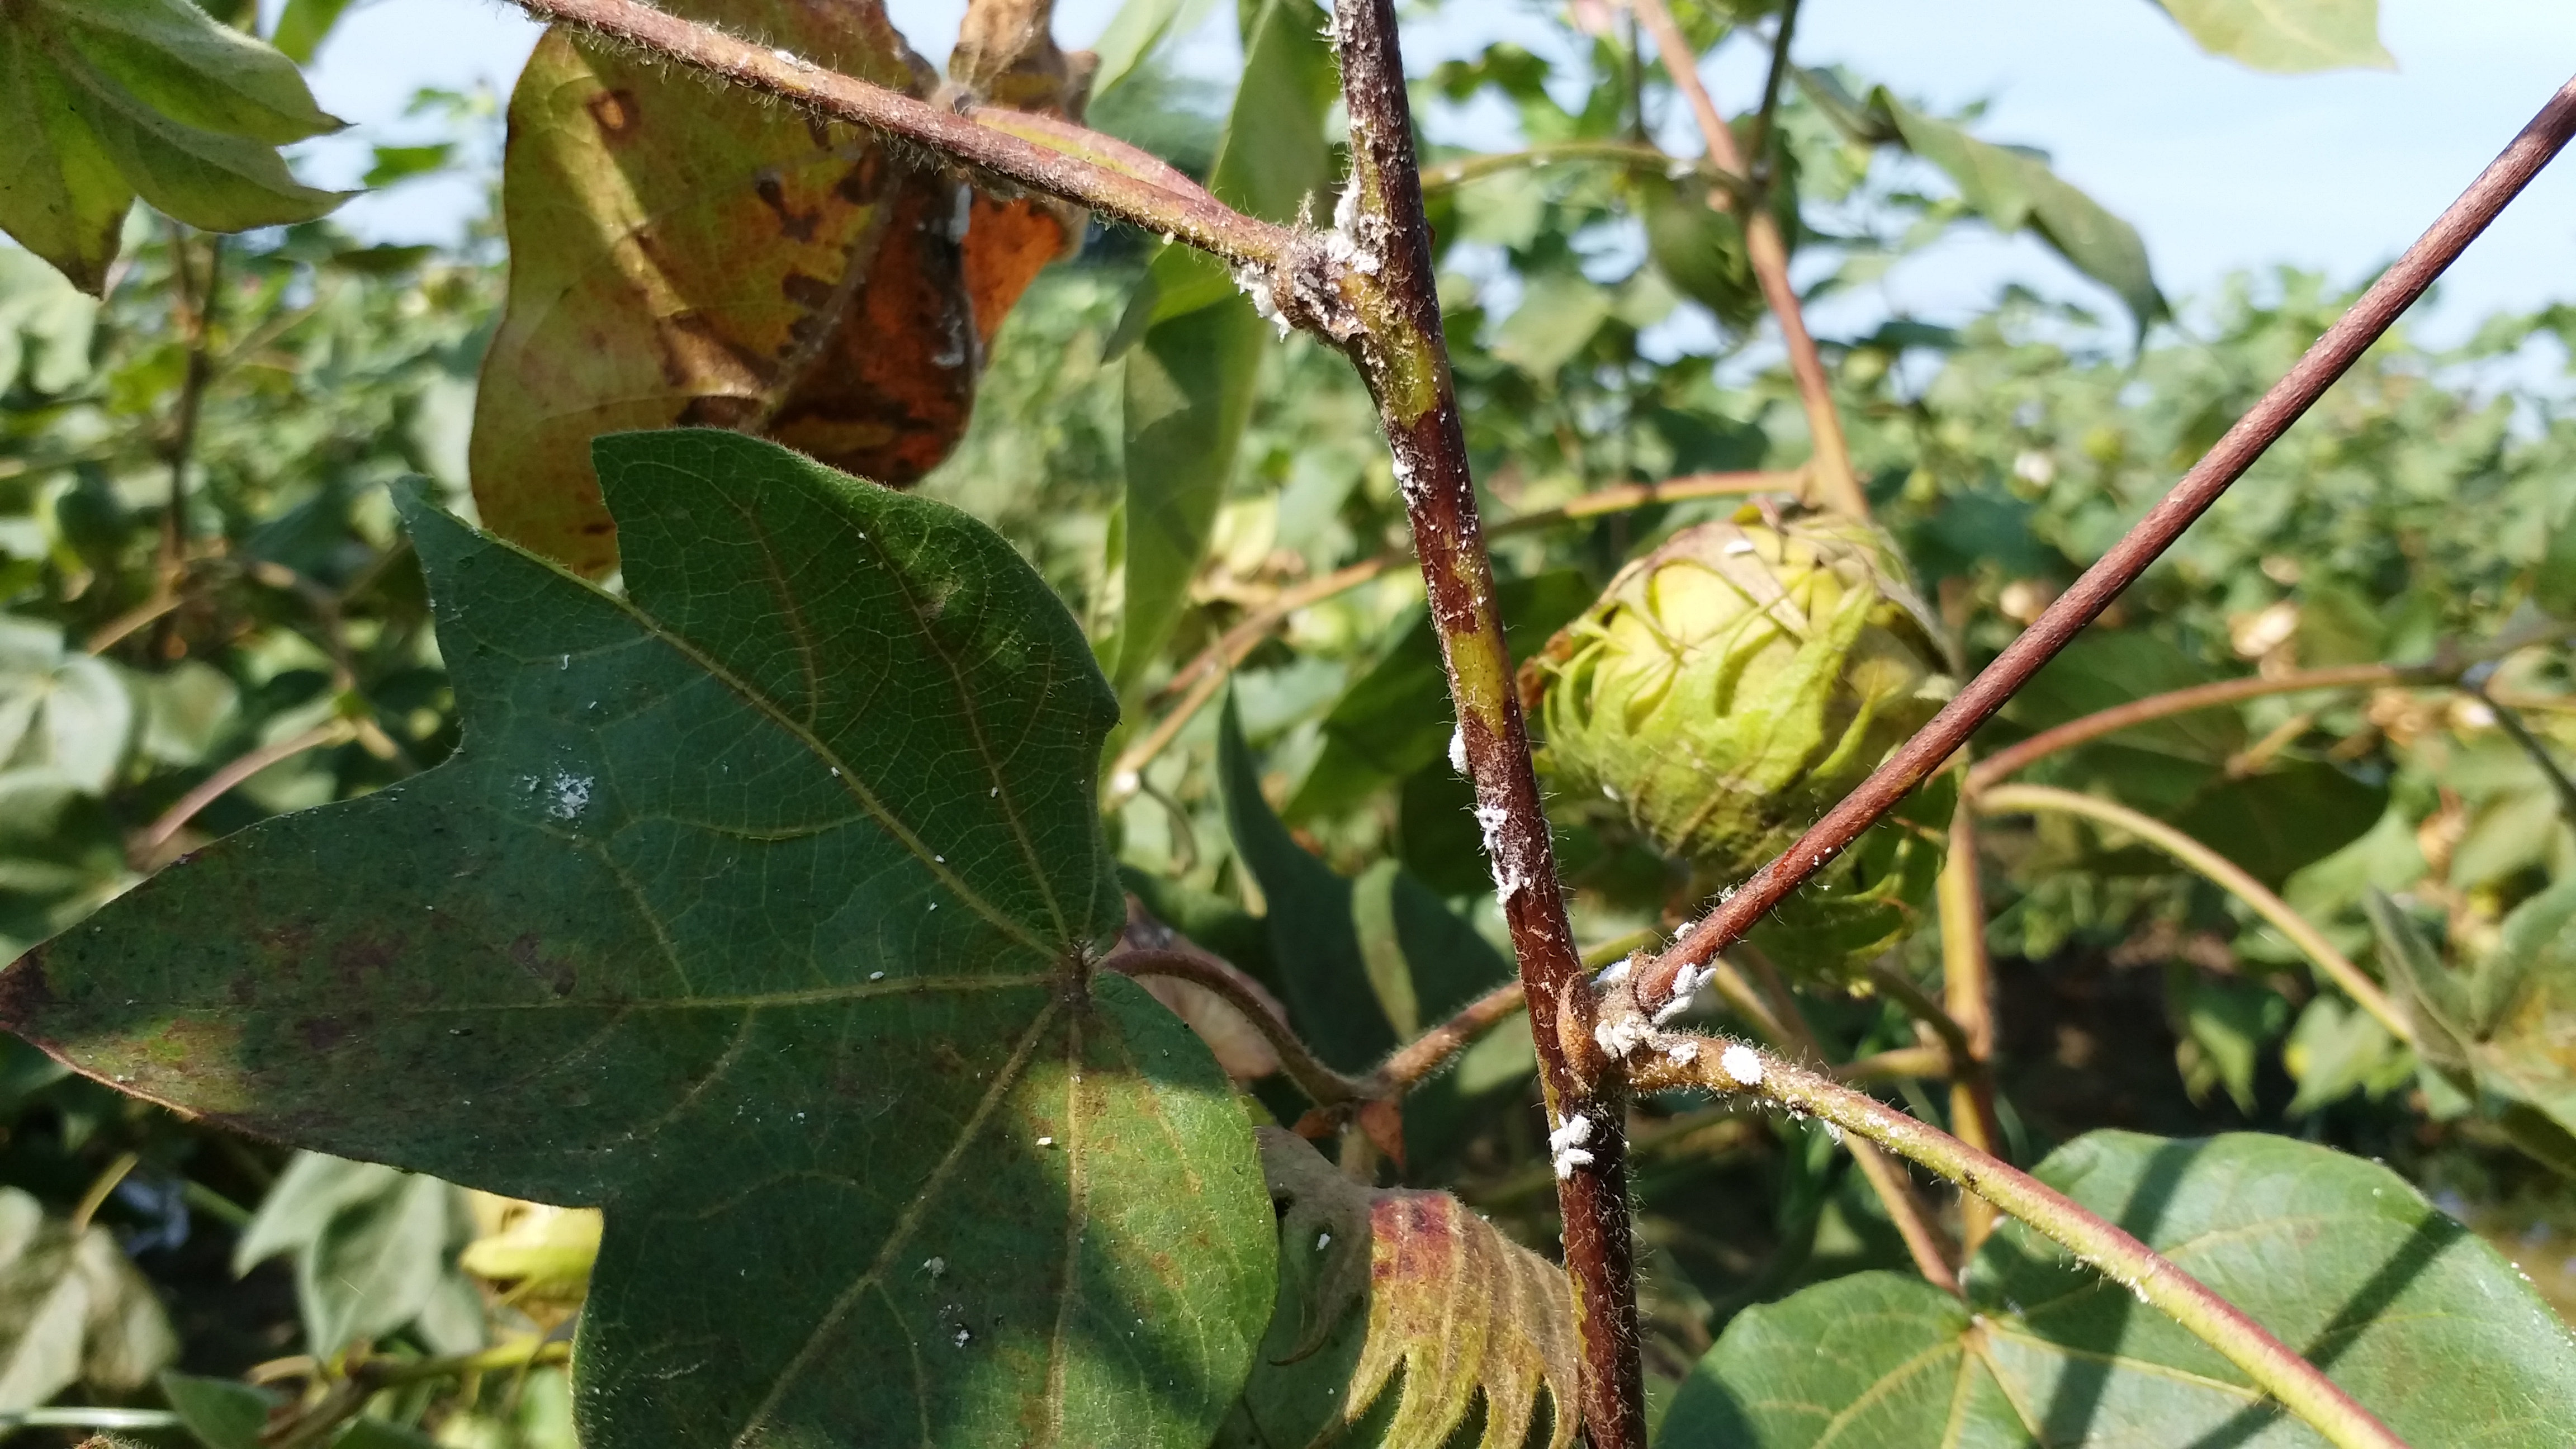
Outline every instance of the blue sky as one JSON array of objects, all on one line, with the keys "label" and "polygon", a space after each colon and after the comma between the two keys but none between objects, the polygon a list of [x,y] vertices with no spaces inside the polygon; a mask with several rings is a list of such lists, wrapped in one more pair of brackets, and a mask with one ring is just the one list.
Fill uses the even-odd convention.
[{"label": "blue sky", "polygon": [[[2141,229],[2168,292],[2204,296],[2230,271],[2288,263],[2355,279],[2394,256],[2576,68],[2576,4],[2568,0],[2382,0],[2382,31],[2399,69],[2300,77],[2265,76],[2202,54],[2147,0],[1807,0],[1796,53],[1802,64],[1838,63],[1940,106],[1990,100],[1981,134],[2050,151],[2060,171]],[[519,13],[484,0],[371,0],[352,13],[319,58],[313,79],[324,105],[370,134],[392,125],[415,87],[489,84],[504,92],[536,31]],[[2454,335],[2491,311],[2576,299],[2576,160],[2546,174],[2446,280],[2433,332]],[[1972,239],[1892,275],[1874,306],[1938,319],[1972,312],[2015,277],[2073,294],[2084,287],[2034,243]],[[1550,9],[1526,0],[1453,0],[1409,31],[1409,57],[1418,65],[1470,50],[1499,33],[1536,38]],[[423,183],[354,203],[343,215],[363,231],[397,240],[451,234],[475,193],[460,183]],[[896,21],[925,55],[944,56],[963,0],[891,0]],[[1740,106],[1758,84],[1759,57],[1739,50],[1719,54],[1706,71],[1722,102]],[[1116,0],[1059,0],[1057,34],[1069,46],[1089,43],[1116,9]],[[1222,22],[1188,47],[1192,66],[1224,67],[1231,56]]]}]

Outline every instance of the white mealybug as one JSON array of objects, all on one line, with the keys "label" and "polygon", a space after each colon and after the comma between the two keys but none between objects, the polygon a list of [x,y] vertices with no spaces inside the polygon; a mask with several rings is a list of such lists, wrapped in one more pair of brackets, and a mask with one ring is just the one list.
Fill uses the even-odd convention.
[{"label": "white mealybug", "polygon": [[1759,1085],[1764,1079],[1764,1067],[1759,1055],[1746,1046],[1736,1044],[1727,1046],[1720,1058],[1721,1069],[1738,1084],[1749,1087]]}]

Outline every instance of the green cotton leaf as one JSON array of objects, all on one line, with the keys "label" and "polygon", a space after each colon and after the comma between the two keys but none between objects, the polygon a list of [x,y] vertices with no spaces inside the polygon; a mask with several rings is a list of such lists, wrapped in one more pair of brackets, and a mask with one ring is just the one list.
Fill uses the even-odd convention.
[{"label": "green cotton leaf", "polygon": [[[1834,1280],[1739,1315],[1675,1395],[1658,1449],[1876,1449],[1940,1443],[1953,1449],[2210,1444],[2292,1449],[2326,1442],[2270,1402],[2215,1350],[2017,1223],[1988,1239],[1964,1275],[1965,1302],[1913,1277],[1874,1271]],[[2182,1141],[2104,1130],[2060,1148],[2035,1169],[2038,1178],[2140,1237],[2318,1365],[2400,1436],[2416,1444],[2477,1444],[2483,1449],[2562,1449],[2576,1433],[2576,1341],[2513,1266],[2388,1169],[2317,1146],[2255,1133]]]},{"label": "green cotton leaf", "polygon": [[2526,996],[2526,988],[2552,974],[2576,967],[2576,878],[2562,882],[2519,904],[2502,922],[2495,944],[2469,978],[2469,1023],[2482,1039],[2496,1032]]},{"label": "green cotton leaf", "polygon": [[127,212],[136,194],[170,217],[209,230],[228,232],[311,220],[333,209],[346,195],[303,187],[290,174],[276,147],[339,129],[341,123],[317,109],[294,63],[269,46],[217,22],[188,0],[22,0],[0,12],[0,133],[15,138],[0,158],[0,227],[91,294],[100,293]]},{"label": "green cotton leaf", "polygon": [[1257,1133],[1279,1223],[1281,1292],[1257,1368],[1215,1449],[1271,1449],[1275,1446],[1332,1443],[1360,1449],[1442,1449],[1480,1421],[1479,1449],[1566,1448],[1577,1439],[1577,1328],[1564,1271],[1520,1245],[1448,1193],[1375,1189],[1350,1180],[1302,1139],[1273,1127]]},{"label": "green cotton leaf", "polygon": [[2063,180],[2038,155],[1980,140],[1956,125],[1915,112],[1882,87],[1872,90],[1869,105],[1887,119],[1899,143],[1948,175],[1966,203],[1999,232],[2031,231],[2082,273],[2118,295],[2141,331],[2170,312],[2153,278],[2144,244],[2133,227]]},{"label": "green cotton leaf", "polygon": [[[2423,1048],[2428,1059],[2467,1073],[2490,1096],[2495,1115],[2520,1143],[2537,1147],[2543,1160],[2576,1162],[2564,1140],[2576,1127],[2576,881],[2569,880],[2524,902],[2505,919],[2497,945],[2466,976],[2442,968],[2418,936],[2390,952],[2390,937],[2412,937],[2412,925],[2383,898],[2375,895],[2368,905],[2383,942],[2383,958],[2406,961],[2405,1000],[2423,1032],[2427,1000],[2438,1001],[2440,1046]],[[2513,1123],[2517,1110],[2554,1121],[2557,1131],[2543,1131],[2541,1122]],[[2433,971],[2438,985],[2426,990],[2423,979]]]},{"label": "green cotton leaf", "polygon": [[2448,968],[2403,909],[2375,887],[2364,896],[2363,905],[2377,939],[2383,975],[2415,1029],[2417,1051],[2430,1065],[2455,1070],[2466,1066],[2473,1012],[2467,985]]},{"label": "green cotton leaf", "polygon": [[103,794],[114,781],[134,731],[135,705],[114,665],[69,648],[55,627],[0,616],[0,769],[33,769],[85,794]]},{"label": "green cotton leaf", "polygon": [[69,391],[89,376],[99,305],[38,258],[13,248],[0,251],[0,396],[23,384],[32,392],[49,398]]},{"label": "green cotton leaf", "polygon": [[325,39],[350,7],[352,0],[287,0],[270,41],[282,54],[299,64],[309,64]]},{"label": "green cotton leaf", "polygon": [[2156,812],[2195,839],[2222,844],[2225,855],[2267,884],[2278,888],[2294,872],[2331,854],[2368,833],[2388,808],[2389,792],[2385,783],[2373,784],[2326,761],[2294,760],[2275,764],[2258,774],[2235,779],[2217,771],[2182,809]]},{"label": "green cotton leaf", "polygon": [[452,142],[415,146],[377,146],[373,148],[373,162],[363,178],[363,184],[370,188],[382,188],[406,180],[437,173],[448,166],[454,150]]},{"label": "green cotton leaf", "polygon": [[[472,1234],[457,1188],[435,1177],[389,1172],[374,1192],[343,1207],[297,1255],[296,1276],[299,1304],[311,1351],[327,1357],[356,1342],[378,1340],[428,1315],[454,1270],[454,1254]],[[441,1352],[469,1351],[480,1342],[435,1344]]]},{"label": "green cotton leaf", "polygon": [[206,1449],[265,1449],[260,1438],[272,1412],[287,1402],[281,1394],[243,1382],[167,1372],[159,1376],[158,1384],[172,1411],[178,1415],[183,1427]]},{"label": "green cotton leaf", "polygon": [[2379,0],[2154,0],[2206,52],[2235,59],[2255,70],[2291,74],[2348,68],[2395,69],[2395,62],[2380,42],[2378,30]]},{"label": "green cotton leaf", "polygon": [[1213,0],[1125,0],[1092,47],[1097,60],[1090,96],[1095,103],[1135,71],[1170,37],[1191,35],[1213,6]]},{"label": "green cotton leaf", "polygon": [[[1143,679],[1187,605],[1189,585],[1205,554],[1250,413],[1270,328],[1217,262],[1186,247],[1167,244],[1154,256],[1135,311],[1119,332],[1139,337],[1128,357],[1125,382],[1125,519],[1124,601],[1112,678],[1123,694]],[[1324,137],[1325,117],[1338,92],[1334,61],[1321,33],[1325,18],[1311,0],[1263,0],[1244,12],[1244,71],[1207,187],[1216,197],[1253,215],[1286,223],[1328,208],[1332,159]]]},{"label": "green cotton leaf", "polygon": [[2283,1046],[2283,1063],[2298,1084],[2298,1091],[2285,1110],[2290,1117],[2304,1116],[2360,1091],[2376,1099],[2414,1079],[2415,1059],[2373,1016],[2333,996],[2321,994],[2307,1002]]},{"label": "green cotton leaf", "polygon": [[1270,955],[1277,977],[1271,983],[1289,1010],[1291,1024],[1324,1062],[1343,1071],[1365,1071],[1399,1044],[1371,981],[1352,909],[1351,884],[1302,848],[1275,814],[1262,794],[1258,767],[1242,735],[1239,713],[1230,692],[1220,711],[1217,770],[1221,804],[1236,858],[1261,890]]},{"label": "green cotton leaf", "polygon": [[[1127,357],[1123,376],[1125,497],[1124,601],[1113,675],[1123,690],[1136,685],[1159,654],[1187,603],[1189,586],[1205,554],[1250,413],[1269,328],[1229,283],[1213,304],[1193,308],[1150,326]],[[1170,295],[1189,287],[1194,272],[1223,279],[1221,266],[1196,251],[1168,246],[1152,260],[1148,284]]]},{"label": "green cotton leaf", "polygon": [[93,1223],[76,1232],[69,1221],[49,1214],[34,1196],[13,1187],[0,1187],[0,1413],[15,1413],[44,1404],[76,1382],[111,1392],[139,1390],[176,1356],[178,1343],[156,1294],[105,1227]]},{"label": "green cotton leaf", "polygon": [[1112,1444],[1201,1449],[1237,1391],[1272,1298],[1272,1226],[1243,1110],[1205,1046],[1134,983],[1090,968],[1124,916],[1092,785],[1116,707],[1076,625],[1038,576],[992,530],[947,506],[862,484],[768,443],[722,431],[603,437],[595,456],[623,542],[624,594],[612,595],[408,497],[403,510],[428,580],[464,737],[447,763],[361,799],[271,820],[194,854],[0,975],[0,1020],[84,1072],[227,1127],[535,1201],[603,1208],[604,1235],[574,1358],[576,1416],[589,1449],[760,1441],[856,1446],[890,1423],[925,1445]]}]

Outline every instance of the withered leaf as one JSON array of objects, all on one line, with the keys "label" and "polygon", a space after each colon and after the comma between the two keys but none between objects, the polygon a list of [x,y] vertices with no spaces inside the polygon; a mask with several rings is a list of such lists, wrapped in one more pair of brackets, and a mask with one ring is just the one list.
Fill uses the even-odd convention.
[{"label": "withered leaf", "polygon": [[[841,469],[892,486],[908,485],[944,458],[965,429],[981,358],[999,322],[1039,270],[1079,236],[1080,215],[1042,198],[996,198],[870,135],[649,63],[557,28],[541,39],[512,97],[502,199],[513,259],[505,314],[483,367],[469,465],[482,520],[502,536],[594,577],[616,568],[615,531],[589,460],[590,439],[606,432],[680,425],[716,426],[768,437]],[[667,7],[870,82],[926,96],[935,77],[890,24],[880,0],[685,0]],[[1079,111],[1080,77],[1045,38],[1045,5],[1036,5],[1033,52],[1044,51],[1015,77],[1055,75],[1055,90],[1018,83],[1009,98],[1034,110]]]}]

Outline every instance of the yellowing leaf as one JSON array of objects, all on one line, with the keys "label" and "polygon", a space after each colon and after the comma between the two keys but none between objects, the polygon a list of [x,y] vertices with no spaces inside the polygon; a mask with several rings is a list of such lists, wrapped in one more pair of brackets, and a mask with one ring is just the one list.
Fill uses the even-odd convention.
[{"label": "yellowing leaf", "polygon": [[[506,311],[485,364],[468,463],[482,520],[505,538],[596,577],[616,567],[615,531],[589,460],[590,439],[607,431],[706,424],[769,437],[836,467],[888,485],[907,485],[944,458],[964,429],[985,344],[1027,283],[1078,234],[1078,220],[1049,202],[983,197],[943,169],[913,169],[875,138],[557,31],[540,41],[512,96],[503,197],[512,261]],[[732,5],[703,0],[669,7],[876,84],[925,95],[933,77],[872,0],[827,8],[777,0]],[[1040,16],[1021,71],[1003,67],[1020,97],[1053,51]],[[1061,111],[1079,94],[1059,55],[1045,100]]]},{"label": "yellowing leaf", "polygon": [[[1554,1449],[1574,1444],[1578,1420],[1576,1331],[1570,1294],[1560,1268],[1517,1244],[1447,1193],[1371,1189],[1344,1176],[1301,1139],[1276,1128],[1257,1129],[1267,1181],[1281,1212],[1281,1291],[1278,1311],[1243,1401],[1218,1445],[1369,1443],[1384,1449],[1439,1449],[1469,1419],[1480,1394],[1484,1404],[1480,1449],[1515,1449],[1526,1441],[1543,1389],[1550,1402],[1547,1444]],[[1392,1411],[1379,1402],[1400,1374]],[[1328,1392],[1335,1376],[1346,1376],[1346,1390]],[[1353,1427],[1375,1430],[1372,1437],[1352,1438]]]},{"label": "yellowing leaf", "polygon": [[2161,7],[2207,52],[2232,58],[2254,69],[2279,73],[2299,73],[2345,68],[2394,69],[2394,63],[2378,37],[2378,0],[2161,0]]}]

